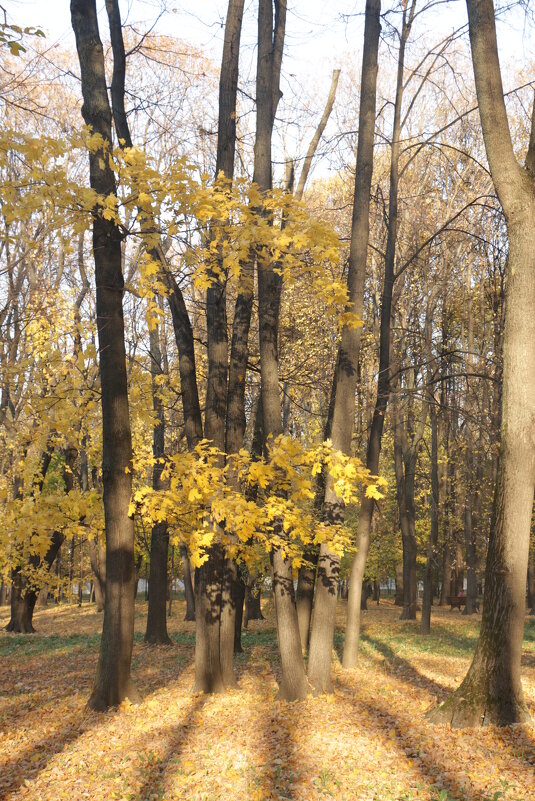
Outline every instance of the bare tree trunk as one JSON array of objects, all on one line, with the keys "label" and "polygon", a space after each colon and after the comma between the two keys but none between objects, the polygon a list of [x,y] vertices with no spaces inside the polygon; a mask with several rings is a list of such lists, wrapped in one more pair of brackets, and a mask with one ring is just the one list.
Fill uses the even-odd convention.
[{"label": "bare tree trunk", "polygon": [[528,592],[528,609],[530,610],[530,614],[535,615],[535,545],[532,545],[528,564],[528,578],[527,582]]},{"label": "bare tree trunk", "polygon": [[96,540],[92,538],[89,542],[89,551],[91,568],[94,575],[94,589],[96,608],[98,612],[104,611],[105,602],[106,571],[105,552],[105,547]]},{"label": "bare tree trunk", "polygon": [[[226,557],[220,544],[215,543],[208,552],[208,560],[197,570],[196,593],[196,687],[205,691],[220,691],[219,682],[225,688],[236,686],[233,664],[235,625],[235,588],[236,565]],[[225,277],[218,272],[212,274],[212,281],[207,291],[206,300],[208,369],[205,420],[205,435],[223,453],[226,447],[228,350]],[[243,7],[243,0],[229,0],[219,87],[219,112],[216,175],[222,173],[229,182],[233,180],[236,132],[236,102]],[[210,661],[206,664],[200,664],[206,656]],[[200,637],[208,638],[206,642],[200,643]]]},{"label": "bare tree trunk", "polygon": [[431,527],[428,544],[427,557],[424,578],[424,586],[420,627],[421,633],[426,634],[430,633],[431,610],[433,599],[433,565],[435,561],[439,530],[439,510],[440,506],[439,495],[438,444],[438,425],[437,412],[433,395],[430,404],[431,438]]},{"label": "bare tree trunk", "polygon": [[525,168],[517,162],[510,136],[497,50],[494,4],[491,0],[467,0],[472,57],[483,135],[492,178],[506,217],[509,239],[503,378],[501,445],[486,567],[483,612],[479,639],[470,669],[458,690],[431,713],[432,720],[447,721],[456,726],[472,726],[493,723],[504,725],[531,720],[523,695],[520,672],[525,611],[525,590],[535,478],[535,360],[535,250],[533,246],[533,221],[535,214],[535,106],[533,110],[532,127]]},{"label": "bare tree trunk", "polygon": [[[391,154],[388,231],[385,258],[385,270],[381,306],[379,370],[376,402],[368,442],[366,464],[372,475],[377,475],[378,471],[383,427],[390,394],[390,360],[392,299],[394,279],[395,254],[398,224],[398,196],[401,119],[401,106],[403,95],[403,82],[405,49],[415,11],[415,0],[408,11],[404,6],[398,65]],[[366,497],[363,491],[361,502],[357,532],[357,552],[351,564],[346,634],[342,664],[346,668],[354,668],[357,662],[360,631],[360,607],[363,579],[369,546],[374,504],[374,500]]]},{"label": "bare tree trunk", "polygon": [[[348,279],[349,301],[347,311],[362,317],[369,233],[369,217],[375,123],[378,45],[380,32],[380,0],[367,0],[366,7],[359,121],[359,130]],[[340,564],[340,557],[323,543],[320,549],[310,642],[308,670],[309,679],[316,692],[332,692],[331,665]],[[355,413],[355,396],[361,335],[361,327],[343,326],[339,348],[333,392],[334,399],[331,437],[334,448],[350,455]],[[334,491],[332,478],[326,475],[324,505],[325,520],[333,524],[341,524],[344,520],[343,503]]]},{"label": "bare tree trunk", "polygon": [[[275,19],[273,15],[273,0],[260,0],[258,20],[257,101],[257,117],[255,151],[255,180],[261,191],[269,191],[272,185],[271,144],[273,121],[278,100],[280,67],[285,28],[286,0],[275,0]],[[279,388],[277,339],[278,333],[280,298],[282,280],[265,252],[257,257],[259,335],[263,429],[265,442],[270,435],[275,438],[282,433],[282,412]],[[282,679],[279,691],[280,697],[290,701],[304,698],[309,692],[301,649],[291,564],[279,548],[271,553],[273,573],[273,588],[279,649],[281,661]],[[274,521],[274,534],[282,539],[286,536],[280,521]]]},{"label": "bare tree trunk", "polygon": [[183,579],[185,594],[186,606],[185,621],[195,621],[195,600],[189,556],[185,545],[180,545],[180,553],[182,564]]},{"label": "bare tree trunk", "polygon": [[[148,607],[145,641],[154,644],[170,645],[171,641],[168,635],[166,613],[169,536],[166,522],[160,522],[153,525],[151,538]],[[153,456],[155,460],[152,479],[153,490],[161,490],[163,486],[161,478],[163,467],[162,459],[165,451],[165,424],[163,404],[158,387],[158,377],[163,375],[162,360],[159,338],[159,325],[149,331],[153,408],[158,423],[153,430]]]},{"label": "bare tree trunk", "polygon": [[[135,702],[138,696],[130,676],[134,626],[134,525],[128,514],[131,491],[131,464],[132,452],[129,416],[122,302],[123,280],[121,261],[121,233],[112,220],[106,220],[95,210],[93,221],[93,250],[94,254],[103,430],[103,488],[106,535],[106,597],[100,655],[95,684],[89,703],[93,709],[101,710],[120,704],[126,697]],[[102,46],[99,35],[95,0],[71,0],[71,15],[81,70],[84,120],[102,139],[103,145],[95,152],[90,152],[90,186],[103,197],[116,195],[115,177],[109,164],[107,151],[111,146],[111,113],[107,93]]]}]

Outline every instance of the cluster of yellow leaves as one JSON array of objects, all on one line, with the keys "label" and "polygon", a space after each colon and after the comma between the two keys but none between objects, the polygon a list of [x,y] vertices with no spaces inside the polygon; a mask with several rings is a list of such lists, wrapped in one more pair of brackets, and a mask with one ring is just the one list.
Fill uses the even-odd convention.
[{"label": "cluster of yellow leaves", "polygon": [[[325,523],[314,510],[316,478],[323,470],[332,478],[332,486],[341,503],[348,504],[357,502],[362,485],[366,485],[366,493],[381,497],[380,488],[386,482],[372,478],[359,459],[334,450],[329,440],[307,449],[295,438],[281,435],[269,443],[267,456],[254,460],[245,449],[227,457],[205,440],[198,444],[193,453],[180,453],[169,458],[164,464],[162,479],[167,485],[166,489],[157,491],[148,486],[141,486],[135,491],[131,505],[131,514],[140,514],[146,526],[166,520],[173,541],[187,543],[193,564],[197,566],[205,562],[207,549],[216,541],[222,542],[229,553],[253,567],[260,554],[281,548],[297,570],[303,559],[305,545],[328,543],[331,549],[341,555],[351,546],[351,533],[344,526]],[[137,459],[135,466],[139,474],[147,467],[144,461]]]},{"label": "cluster of yellow leaves", "polygon": [[[0,184],[1,210],[7,224],[28,220],[33,214],[46,212],[49,227],[59,229],[69,226],[75,234],[88,229],[93,215],[99,214],[118,225],[122,232],[139,237],[139,276],[133,289],[143,297],[167,294],[158,263],[150,254],[165,238],[176,240],[184,263],[196,288],[205,289],[216,279],[224,277],[239,283],[250,280],[249,272],[243,268],[251,259],[268,260],[290,285],[305,276],[319,299],[325,304],[326,313],[338,317],[340,325],[360,325],[361,321],[348,304],[347,285],[335,274],[340,273],[341,245],[338,235],[327,223],[312,216],[308,210],[290,194],[279,189],[263,194],[246,179],[236,179],[231,186],[222,175],[214,181],[204,174],[199,176],[195,167],[180,157],[161,171],[151,164],[144,151],[137,147],[109,151],[101,136],[86,130],[60,140],[49,137],[35,137],[7,130],[0,134]],[[107,160],[117,175],[118,195],[101,196],[81,182],[75,163],[87,149]],[[149,324],[153,325],[159,312],[154,304],[150,309]],[[14,158],[25,168],[14,172],[10,167]]]},{"label": "cluster of yellow leaves", "polygon": [[[83,492],[76,488],[66,493],[61,487],[54,491],[40,492],[36,489],[33,494],[21,498],[9,499],[4,498],[0,506],[0,527],[2,531],[2,537],[8,544],[4,550],[0,549],[0,574],[7,574],[7,567],[22,567],[29,585],[43,586],[43,577],[40,573],[40,567],[28,562],[28,557],[38,557],[41,561],[49,549],[52,535],[56,533],[70,539],[76,536],[91,537],[102,536],[104,527],[103,510],[100,495],[95,491]],[[50,581],[48,573],[45,580]]]}]

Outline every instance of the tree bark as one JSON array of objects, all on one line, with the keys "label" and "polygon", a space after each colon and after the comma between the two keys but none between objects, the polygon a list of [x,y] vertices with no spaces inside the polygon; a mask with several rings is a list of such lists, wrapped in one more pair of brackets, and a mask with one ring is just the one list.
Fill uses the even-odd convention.
[{"label": "tree bark", "polygon": [[186,545],[180,545],[180,554],[182,562],[183,579],[185,594],[186,606],[185,621],[195,621],[195,598],[193,584],[191,576],[191,567]]},{"label": "tree bark", "polygon": [[531,615],[535,615],[535,548],[533,545],[530,550],[530,555],[528,564],[527,595],[527,605]]},{"label": "tree bark", "polygon": [[438,422],[436,406],[432,395],[430,405],[431,439],[431,528],[429,537],[425,572],[424,577],[424,585],[420,626],[421,633],[430,634],[431,609],[433,600],[433,565],[435,561],[439,530],[439,511],[440,507],[439,492],[438,445]]},{"label": "tree bark", "polygon": [[94,575],[94,588],[95,600],[97,612],[103,611],[105,604],[105,598],[106,576],[105,571],[106,567],[105,556],[106,548],[95,539],[89,541],[89,551],[91,568]]},{"label": "tree bark", "polygon": [[[258,19],[258,48],[256,93],[257,111],[255,150],[255,180],[261,192],[268,192],[272,187],[271,140],[273,123],[279,94],[279,80],[283,46],[286,14],[286,0],[275,0],[275,19],[273,15],[273,0],[260,0]],[[282,412],[279,386],[277,341],[282,280],[265,252],[257,255],[259,337],[263,428],[265,443],[271,436],[274,440],[282,431]],[[273,573],[273,586],[279,650],[281,660],[282,678],[279,690],[280,697],[286,700],[295,700],[307,697],[308,687],[301,650],[291,565],[278,547],[271,554]],[[274,535],[283,539],[286,535],[280,521],[273,521]]]},{"label": "tree bark", "polygon": [[[380,0],[367,0],[366,5],[359,119],[359,129],[348,277],[349,304],[346,310],[362,318],[369,232],[370,195],[373,166],[373,153],[375,126],[377,67],[381,5]],[[332,692],[331,665],[340,564],[340,557],[331,550],[327,544],[322,544],[320,548],[310,642],[308,669],[309,679],[316,692]],[[334,448],[347,454],[351,453],[355,411],[355,397],[362,328],[346,325],[342,330],[334,379],[334,398],[331,437]],[[327,474],[325,483],[324,514],[326,521],[332,524],[343,524],[344,517],[343,503],[334,491],[332,478]]]},{"label": "tree bark", "polygon": [[431,720],[448,721],[454,726],[470,726],[494,723],[502,725],[531,721],[522,690],[520,670],[525,611],[525,590],[535,478],[535,330],[535,250],[533,246],[533,221],[535,213],[535,178],[531,168],[535,153],[535,140],[530,139],[526,168],[520,167],[513,150],[504,100],[497,47],[494,5],[492,0],[467,0],[472,57],[483,135],[492,178],[506,217],[509,239],[509,250],[504,347],[501,444],[486,567],[482,624],[474,658],[466,677],[457,691],[431,713]]},{"label": "tree bark", "polygon": [[[152,644],[171,645],[167,629],[166,602],[167,602],[169,533],[165,522],[160,522],[153,525],[151,538],[149,586],[148,591],[148,609],[145,641]],[[158,378],[163,375],[162,360],[159,338],[159,325],[149,331],[153,408],[157,422],[153,431],[153,456],[155,460],[152,479],[153,489],[157,491],[163,489],[162,475],[165,449],[165,421],[163,404],[158,386]]]},{"label": "tree bark", "polygon": [[[390,165],[388,230],[385,257],[385,270],[381,306],[380,345],[379,352],[379,370],[377,386],[377,395],[367,447],[366,465],[372,475],[378,474],[383,427],[390,394],[390,358],[392,302],[396,245],[398,225],[398,196],[401,117],[405,49],[415,12],[415,0],[412,1],[409,11],[404,7],[398,64]],[[346,634],[342,664],[344,668],[354,668],[357,662],[360,631],[360,607],[363,579],[369,546],[374,506],[374,500],[366,497],[363,491],[361,501],[357,531],[357,552],[351,563]]]},{"label": "tree bark", "polygon": [[[121,234],[113,220],[105,220],[96,208],[93,217],[93,250],[95,262],[96,299],[103,428],[103,493],[106,534],[106,596],[100,654],[95,685],[88,704],[92,709],[103,710],[119,704],[126,698],[135,701],[138,697],[130,673],[134,626],[134,527],[128,511],[131,494],[131,467],[132,449],[129,415],[122,301],[123,283],[121,260]],[[111,113],[107,93],[103,51],[99,35],[95,0],[71,0],[71,16],[81,70],[84,122],[102,137],[103,146],[89,155],[91,187],[103,197],[116,194],[115,178],[108,160],[108,151],[111,146]]]}]

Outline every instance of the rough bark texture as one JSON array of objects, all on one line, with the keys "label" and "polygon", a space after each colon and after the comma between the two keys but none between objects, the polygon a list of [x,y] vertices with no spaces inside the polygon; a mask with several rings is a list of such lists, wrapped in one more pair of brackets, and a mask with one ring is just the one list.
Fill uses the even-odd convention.
[{"label": "rough bark texture", "polygon": [[[362,318],[369,232],[369,217],[375,123],[378,46],[380,31],[380,0],[367,0],[366,5],[359,120],[359,129],[348,277],[349,304],[346,310]],[[340,558],[325,543],[320,548],[310,642],[308,677],[316,692],[332,692],[331,665],[340,564]],[[361,327],[343,326],[336,367],[331,438],[335,449],[350,455],[355,412],[355,398],[361,335]],[[327,474],[324,501],[324,517],[331,524],[342,524],[344,519],[343,504],[334,491],[332,478]]]},{"label": "rough bark texture", "polygon": [[[103,493],[106,535],[106,597],[100,654],[95,685],[88,704],[94,709],[101,710],[120,704],[126,697],[135,702],[137,695],[130,674],[134,624],[134,525],[128,514],[131,491],[131,475],[130,466],[132,451],[128,401],[122,299],[124,285],[121,264],[121,238],[119,230],[113,221],[106,220],[95,210],[93,221],[93,249],[95,264],[97,320],[103,427]],[[81,70],[84,122],[103,137],[104,148],[111,147],[111,112],[107,94],[103,52],[99,35],[95,1],[71,0],[71,16]],[[90,154],[90,184],[101,196],[116,195],[115,179],[106,154],[102,149]]]},{"label": "rough bark texture", "polygon": [[[459,689],[430,714],[433,721],[447,721],[456,726],[471,726],[493,723],[504,725],[530,720],[521,685],[520,669],[525,611],[525,591],[535,476],[535,318],[535,251],[533,247],[533,221],[535,213],[535,178],[532,172],[519,165],[513,151],[505,106],[497,49],[494,7],[492,0],[467,0],[472,58],[484,141],[493,181],[506,216],[509,239],[509,250],[504,347],[501,440],[497,480],[486,567],[483,613],[480,635],[471,667]],[[530,138],[528,165],[533,152]]]}]

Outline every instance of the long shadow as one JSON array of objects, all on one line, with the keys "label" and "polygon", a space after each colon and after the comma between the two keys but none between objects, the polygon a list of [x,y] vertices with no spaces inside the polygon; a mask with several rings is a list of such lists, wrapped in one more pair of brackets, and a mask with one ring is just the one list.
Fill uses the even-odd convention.
[{"label": "long shadow", "polygon": [[361,639],[383,655],[386,661],[385,667],[388,666],[401,680],[414,686],[417,688],[426,690],[430,693],[439,696],[443,696],[452,691],[448,687],[422,674],[407,660],[395,653],[389,645],[366,634],[362,634]]},{"label": "long shadow", "polygon": [[[448,801],[464,801],[466,794],[464,786],[457,778],[444,779],[445,774],[451,775],[451,756],[448,752],[447,732],[444,736],[444,744],[440,759],[437,747],[430,754],[428,748],[423,747],[427,727],[423,720],[418,732],[422,737],[416,738],[408,729],[408,721],[403,720],[393,712],[391,707],[381,703],[377,697],[373,702],[359,699],[353,702],[358,714],[359,707],[367,712],[369,717],[369,725],[372,730],[387,737],[399,752],[400,757],[413,760],[412,764],[418,771],[427,785],[431,788],[434,784],[432,776],[441,777],[441,788],[436,787],[437,798],[441,789],[446,790]],[[471,801],[489,801],[488,795],[472,789]],[[352,691],[351,686],[338,677],[335,683],[346,691]],[[395,740],[391,739],[391,731],[395,731]],[[414,728],[414,717],[409,721]]]},{"label": "long shadow", "polygon": [[181,722],[167,730],[166,738],[168,743],[163,756],[156,760],[152,759],[149,764],[145,766],[146,776],[143,784],[137,794],[138,801],[144,801],[148,798],[155,798],[166,797],[166,784],[169,771],[173,763],[179,761],[181,754],[195,727],[191,722],[195,715],[206,703],[210,696],[199,694],[191,696]]},{"label": "long shadow", "polygon": [[[294,767],[295,757],[293,739],[285,708],[283,707],[276,711],[272,711],[265,719],[264,730],[264,736],[269,744],[270,754],[269,760],[264,764],[259,781],[266,790],[268,786],[271,790],[266,793],[266,797],[293,799],[294,797],[292,786],[295,775],[291,767]],[[296,710],[293,704],[291,715],[294,715]],[[269,736],[273,734],[277,736]]]},{"label": "long shadow", "polygon": [[[26,780],[30,781],[46,768],[50,760],[88,731],[95,727],[100,720],[89,712],[80,722],[79,711],[72,713],[71,717],[63,718],[62,726],[55,730],[52,737],[48,736],[44,742],[41,734],[35,742],[19,751],[13,759],[8,758],[0,761],[0,774],[3,778],[4,785],[0,790],[0,800],[15,792]],[[7,785],[5,781],[8,771],[13,774],[13,780]]]}]

